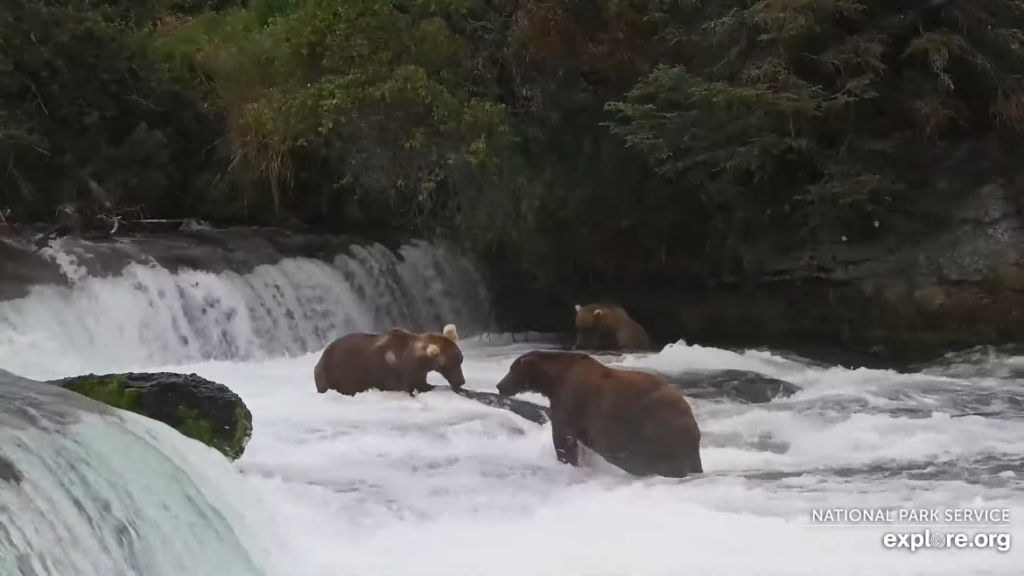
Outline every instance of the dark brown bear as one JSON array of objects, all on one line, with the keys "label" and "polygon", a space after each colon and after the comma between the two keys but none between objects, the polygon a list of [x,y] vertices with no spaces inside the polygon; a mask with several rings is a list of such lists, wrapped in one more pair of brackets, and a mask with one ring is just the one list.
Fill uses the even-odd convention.
[{"label": "dark brown bear", "polygon": [[354,333],[339,338],[326,347],[314,370],[314,378],[318,393],[334,390],[342,394],[351,395],[372,389],[387,391],[401,391],[410,394],[431,391],[434,387],[426,382],[427,373],[435,371],[442,375],[455,390],[459,389],[466,383],[462,371],[463,355],[456,342],[458,338],[454,325],[447,325],[442,334],[433,333],[417,334],[398,328],[382,334]]},{"label": "dark brown bear", "polygon": [[511,396],[525,392],[541,393],[550,400],[553,442],[558,461],[578,466],[578,442],[583,444],[626,472],[639,476],[654,475],[677,478],[703,472],[700,454],[700,431],[687,400],[660,377],[644,372],[609,368],[588,355],[563,351],[534,351],[523,355],[513,362],[508,373],[496,386],[500,395]]},{"label": "dark brown bear", "polygon": [[630,351],[645,351],[651,349],[651,341],[645,329],[637,322],[620,306],[594,303],[583,306],[577,304],[575,323],[578,337],[572,349]]}]

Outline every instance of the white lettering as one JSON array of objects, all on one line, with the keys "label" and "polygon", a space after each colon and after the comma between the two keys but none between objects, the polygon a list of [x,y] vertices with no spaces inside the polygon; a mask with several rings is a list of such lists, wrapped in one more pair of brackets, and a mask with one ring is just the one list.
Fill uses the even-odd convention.
[{"label": "white lettering", "polygon": [[999,552],[1008,552],[1011,547],[1011,535],[1007,533],[991,533],[979,532],[972,535],[964,533],[951,533],[935,532],[927,529],[921,532],[913,533],[887,533],[882,536],[882,545],[887,548],[907,548],[911,553],[923,548],[935,548],[939,549],[950,548],[983,549],[993,549]]},{"label": "white lettering", "polygon": [[1010,519],[1009,513],[1009,509],[956,509],[954,510],[946,510],[944,516],[946,521],[952,523],[966,523],[989,524],[1009,523]]},{"label": "white lettering", "polygon": [[856,524],[860,523],[881,524],[923,525],[928,524],[964,524],[977,526],[986,525],[1004,525],[1010,522],[1010,509],[991,508],[937,509],[843,508],[820,508],[811,510],[811,523]]}]

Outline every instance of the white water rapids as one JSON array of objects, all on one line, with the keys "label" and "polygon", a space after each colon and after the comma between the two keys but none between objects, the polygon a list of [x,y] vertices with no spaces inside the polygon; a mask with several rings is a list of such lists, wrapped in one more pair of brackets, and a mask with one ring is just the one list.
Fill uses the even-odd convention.
[{"label": "white water rapids", "polygon": [[[487,302],[469,264],[442,250],[421,244],[405,249],[402,263],[378,246],[329,264],[295,258],[245,274],[171,273],[156,266],[132,265],[119,278],[80,278],[74,288],[38,287],[24,299],[0,303],[0,368],[34,379],[131,370],[193,372],[232,387],[253,413],[254,435],[243,457],[230,465],[212,450],[142,417],[85,414],[59,432],[13,427],[0,408],[0,453],[22,470],[22,485],[5,484],[0,460],[0,537],[1,576],[169,576],[183,574],[202,576],[623,576],[805,576],[1020,575],[1024,557],[1018,549],[886,549],[881,542],[885,531],[921,532],[923,528],[834,527],[808,526],[813,508],[1009,508],[1011,525],[1000,528],[936,528],[932,531],[1010,533],[1017,547],[1024,532],[1024,357],[967,355],[917,374],[820,366],[765,352],[734,352],[679,343],[656,354],[628,356],[621,363],[670,371],[694,368],[726,368],[756,371],[798,384],[804,391],[764,406],[692,399],[701,430],[704,475],[681,481],[631,478],[590,456],[580,469],[556,463],[549,428],[442,390],[414,397],[373,391],[353,398],[315,392],[311,371],[324,344],[345,332],[405,326],[415,330],[438,330],[449,321],[459,326],[469,389],[492,390],[515,357],[539,344],[513,343],[508,336],[476,338],[489,327]],[[0,402],[12,402],[11,393],[0,389]]]}]

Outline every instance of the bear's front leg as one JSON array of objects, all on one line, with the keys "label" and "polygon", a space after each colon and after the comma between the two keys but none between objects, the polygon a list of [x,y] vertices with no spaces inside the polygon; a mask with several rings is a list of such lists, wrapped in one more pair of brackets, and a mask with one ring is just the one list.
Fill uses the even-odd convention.
[{"label": "bear's front leg", "polygon": [[596,348],[596,339],[592,329],[579,329],[574,343],[571,350],[575,351],[582,350],[592,350]]},{"label": "bear's front leg", "polygon": [[429,392],[435,388],[435,386],[428,384],[424,379],[424,381],[416,383],[409,392],[411,396],[418,392],[419,393]]},{"label": "bear's front leg", "polygon": [[404,387],[405,391],[411,396],[413,397],[418,393],[432,391],[434,387],[426,382],[426,377],[420,378],[413,377],[407,380]]},{"label": "bear's front leg", "polygon": [[557,459],[561,462],[574,466],[578,466],[579,454],[578,440],[565,425],[561,423],[560,419],[552,418],[552,437]]}]

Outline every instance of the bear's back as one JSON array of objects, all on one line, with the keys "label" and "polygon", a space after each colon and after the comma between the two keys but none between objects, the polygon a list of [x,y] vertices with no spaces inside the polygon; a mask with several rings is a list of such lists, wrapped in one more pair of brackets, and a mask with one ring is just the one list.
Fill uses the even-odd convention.
[{"label": "bear's back", "polygon": [[624,309],[620,309],[619,326],[617,337],[619,347],[624,350],[649,350],[652,346],[651,341],[647,332],[643,326],[631,316]]},{"label": "bear's back", "polygon": [[373,353],[373,349],[380,339],[380,335],[365,333],[351,333],[340,337],[331,342],[324,350],[314,369],[314,379],[318,392],[322,393],[328,390],[335,390],[342,393],[354,393],[360,389],[359,381],[378,363],[379,355]]},{"label": "bear's back", "polygon": [[660,377],[645,372],[605,367],[608,371],[588,385],[580,384],[574,395],[579,403],[586,404],[585,422],[578,423],[586,432],[588,447],[600,453],[605,459],[632,474],[640,475],[657,474],[668,476],[679,476],[681,470],[701,471],[699,452],[700,432],[688,400]]},{"label": "bear's back", "polygon": [[[577,309],[576,324],[577,329],[583,329],[596,330],[604,336],[599,339],[604,342],[600,347],[616,348],[622,350],[647,350],[651,348],[651,344],[648,334],[641,324],[634,319],[623,307],[613,303],[592,303]],[[600,316],[594,316],[599,310]]]}]

